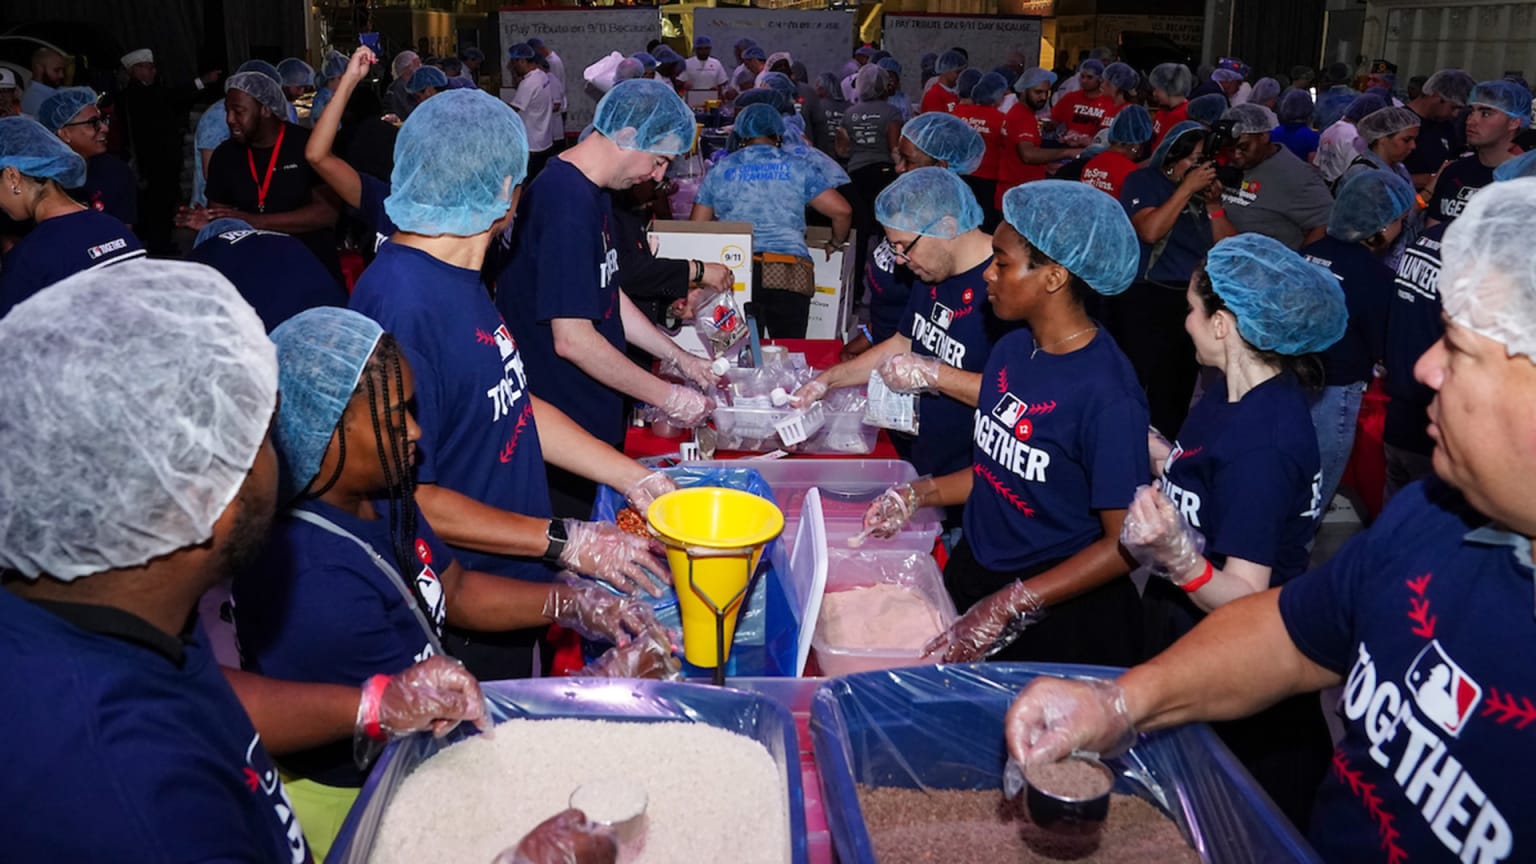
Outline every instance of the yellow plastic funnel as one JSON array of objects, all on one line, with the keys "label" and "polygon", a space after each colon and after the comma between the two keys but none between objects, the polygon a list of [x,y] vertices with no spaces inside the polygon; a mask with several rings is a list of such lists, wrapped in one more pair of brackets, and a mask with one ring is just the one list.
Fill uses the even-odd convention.
[{"label": "yellow plastic funnel", "polygon": [[783,533],[784,515],[772,502],[747,492],[727,488],[699,487],[673,491],[654,500],[647,513],[651,529],[667,547],[667,556],[679,599],[685,658],[695,666],[717,668],[717,680],[728,656],[745,590],[759,562],[763,546]]}]

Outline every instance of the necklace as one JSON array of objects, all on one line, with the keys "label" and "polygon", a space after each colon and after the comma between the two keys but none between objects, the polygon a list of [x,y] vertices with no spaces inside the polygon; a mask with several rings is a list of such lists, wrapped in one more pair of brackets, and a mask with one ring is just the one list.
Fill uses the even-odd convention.
[{"label": "necklace", "polygon": [[1092,326],[1076,332],[1047,346],[1042,346],[1037,343],[1029,358],[1033,360],[1040,351],[1058,347],[1080,336],[1088,333],[1097,331],[1098,326]]}]

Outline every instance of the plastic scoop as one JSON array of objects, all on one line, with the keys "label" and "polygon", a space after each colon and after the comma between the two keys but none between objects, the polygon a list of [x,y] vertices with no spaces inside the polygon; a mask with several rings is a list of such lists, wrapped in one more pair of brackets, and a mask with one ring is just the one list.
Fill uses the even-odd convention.
[{"label": "plastic scoop", "polygon": [[583,783],[569,797],[569,807],[582,811],[590,822],[610,828],[614,831],[618,847],[617,861],[623,864],[637,860],[644,848],[648,824],[647,814],[648,796],[643,786],[617,777]]}]

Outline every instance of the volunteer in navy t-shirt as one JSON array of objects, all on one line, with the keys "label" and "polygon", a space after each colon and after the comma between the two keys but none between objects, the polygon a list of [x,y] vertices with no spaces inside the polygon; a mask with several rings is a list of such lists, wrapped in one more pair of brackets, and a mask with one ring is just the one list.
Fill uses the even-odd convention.
[{"label": "volunteer in navy t-shirt", "polygon": [[346,306],[346,292],[304,244],[288,234],[257,230],[235,230],[213,235],[194,247],[188,259],[215,268],[226,277],[260,316],[268,332],[305,309],[321,306]]},{"label": "volunteer in navy t-shirt", "polygon": [[143,257],[146,253],[142,243],[120,220],[92,209],[83,209],[39,221],[0,261],[0,316],[43,289],[77,273]]}]

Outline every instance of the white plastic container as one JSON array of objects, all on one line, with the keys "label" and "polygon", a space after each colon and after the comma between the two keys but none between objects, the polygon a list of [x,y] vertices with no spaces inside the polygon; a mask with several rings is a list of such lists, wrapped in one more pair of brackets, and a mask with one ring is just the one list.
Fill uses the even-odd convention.
[{"label": "white plastic container", "polygon": [[[942,576],[934,559],[928,553],[895,549],[877,551],[840,549],[829,547],[826,597],[852,589],[885,584],[901,586],[917,594],[937,610],[940,627],[948,627],[958,616],[954,605],[943,585]],[[825,606],[811,643],[822,674],[831,677],[859,672],[916,665],[933,662],[922,657],[921,647],[910,649],[867,649],[831,644],[825,632]]]}]

